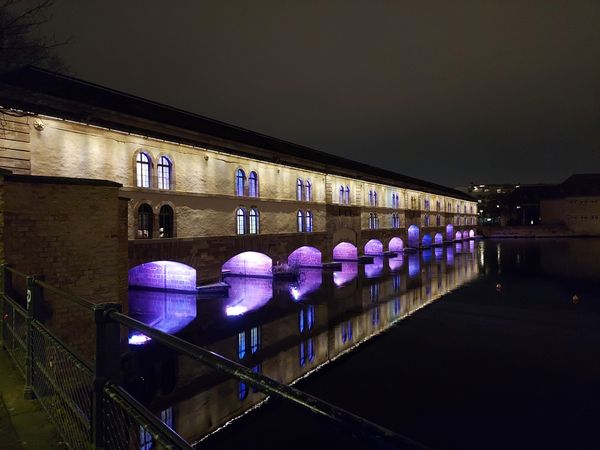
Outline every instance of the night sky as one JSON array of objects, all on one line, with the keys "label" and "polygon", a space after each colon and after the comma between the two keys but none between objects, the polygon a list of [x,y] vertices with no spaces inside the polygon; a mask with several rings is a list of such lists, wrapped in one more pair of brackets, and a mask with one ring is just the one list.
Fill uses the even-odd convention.
[{"label": "night sky", "polygon": [[572,173],[600,172],[600,1],[413,1],[172,1],[104,1],[58,0],[48,29],[59,37],[72,36],[72,44],[59,49],[73,76],[306,146],[450,186],[463,186],[471,182],[560,182]]}]

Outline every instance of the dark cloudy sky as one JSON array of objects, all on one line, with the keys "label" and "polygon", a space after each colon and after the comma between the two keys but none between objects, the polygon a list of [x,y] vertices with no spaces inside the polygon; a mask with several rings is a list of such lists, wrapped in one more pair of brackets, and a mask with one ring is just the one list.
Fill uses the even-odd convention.
[{"label": "dark cloudy sky", "polygon": [[460,186],[470,182],[558,182],[575,172],[600,172],[600,0],[428,1],[189,1],[58,0],[51,25],[59,36],[72,35],[73,43],[60,50],[74,76],[223,121],[311,147],[450,186]]}]

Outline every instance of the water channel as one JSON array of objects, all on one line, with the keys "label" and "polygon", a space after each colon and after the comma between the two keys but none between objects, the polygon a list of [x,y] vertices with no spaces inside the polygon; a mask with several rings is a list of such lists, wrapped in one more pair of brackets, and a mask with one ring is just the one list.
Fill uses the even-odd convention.
[{"label": "water channel", "polygon": [[[147,323],[223,355],[282,382],[291,384],[434,448],[598,448],[600,440],[593,431],[600,412],[600,260],[600,240],[554,240],[467,241],[392,258],[376,257],[371,265],[344,261],[341,270],[303,269],[296,281],[246,277],[228,277],[229,296],[198,298],[194,295],[137,290],[130,291],[130,313]],[[185,358],[180,358],[141,336],[130,335],[127,386],[178,433],[201,448],[370,448],[311,414],[273,401],[262,404],[264,395],[235,380],[228,379]],[[258,403],[261,407],[245,414]],[[242,415],[222,430],[223,425]]]}]

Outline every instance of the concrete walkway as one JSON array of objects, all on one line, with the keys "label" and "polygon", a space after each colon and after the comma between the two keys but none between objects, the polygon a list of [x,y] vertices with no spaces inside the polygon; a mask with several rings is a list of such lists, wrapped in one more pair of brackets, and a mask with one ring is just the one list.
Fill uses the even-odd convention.
[{"label": "concrete walkway", "polygon": [[25,400],[23,396],[24,381],[20,374],[13,364],[11,359],[4,349],[0,347],[0,449],[5,450],[25,450],[29,449],[52,450],[65,450],[66,446],[62,442],[55,428],[46,415],[38,401],[34,400]]}]

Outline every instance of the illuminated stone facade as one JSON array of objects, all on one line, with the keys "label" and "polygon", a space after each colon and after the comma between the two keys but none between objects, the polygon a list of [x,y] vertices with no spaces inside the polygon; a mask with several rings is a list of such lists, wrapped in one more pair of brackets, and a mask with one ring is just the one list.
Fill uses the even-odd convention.
[{"label": "illuminated stone facade", "polygon": [[30,69],[16,78],[6,80],[0,91],[1,118],[0,167],[21,174],[99,179],[122,183],[121,196],[129,198],[129,267],[153,261],[177,261],[198,269],[198,284],[218,278],[223,263],[242,251],[257,251],[283,263],[298,247],[313,247],[321,252],[323,262],[333,260],[333,248],[342,241],[355,245],[360,256],[368,242],[378,240],[383,251],[389,251],[391,240],[407,245],[407,228],[412,225],[419,228],[419,245],[432,241],[438,232],[446,241],[459,232],[475,230],[478,203],[461,192],[346,160],[131,97],[79,81]]}]

